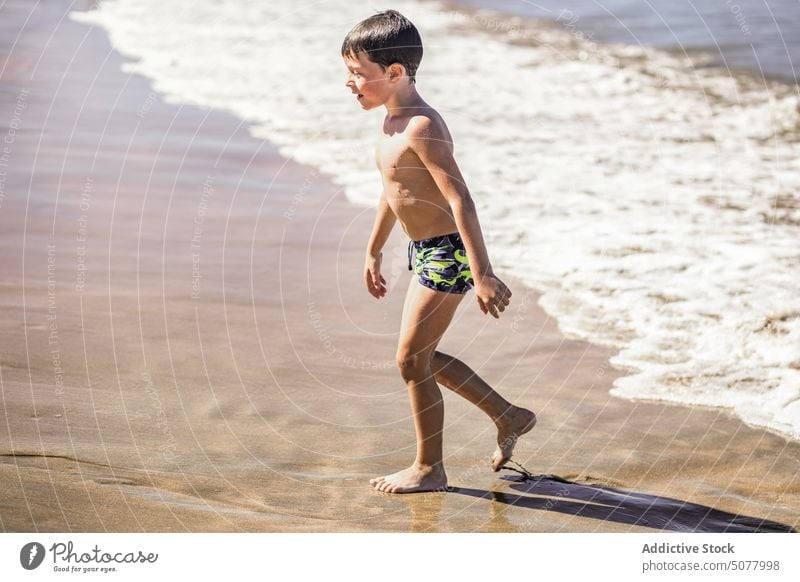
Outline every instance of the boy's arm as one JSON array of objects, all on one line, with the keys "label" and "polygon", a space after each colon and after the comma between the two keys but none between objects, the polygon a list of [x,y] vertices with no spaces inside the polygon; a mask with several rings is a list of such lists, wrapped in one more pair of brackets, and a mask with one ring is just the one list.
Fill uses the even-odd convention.
[{"label": "boy's arm", "polygon": [[379,300],[387,293],[385,278],[381,275],[382,249],[386,242],[397,219],[386,198],[385,192],[383,191],[379,204],[372,233],[367,246],[364,271],[364,279],[369,293]]},{"label": "boy's arm", "polygon": [[383,192],[378,205],[377,212],[372,233],[367,246],[367,256],[378,256],[386,242],[396,222],[397,218],[387,201],[385,192]]},{"label": "boy's arm", "polygon": [[454,158],[449,141],[443,131],[427,117],[417,117],[409,126],[411,147],[431,174],[437,186],[451,207],[458,231],[463,239],[476,289],[476,293],[481,309],[497,318],[494,308],[502,312],[509,303],[508,299],[512,294],[506,285],[495,276],[490,262],[480,226],[476,207]]}]

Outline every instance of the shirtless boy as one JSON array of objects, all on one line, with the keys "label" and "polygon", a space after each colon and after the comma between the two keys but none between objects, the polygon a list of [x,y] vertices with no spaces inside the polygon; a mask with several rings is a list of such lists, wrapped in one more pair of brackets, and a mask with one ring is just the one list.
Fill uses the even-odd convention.
[{"label": "shirtless boy", "polygon": [[448,486],[442,454],[443,404],[438,383],[466,398],[487,414],[497,426],[497,447],[490,462],[496,472],[510,459],[518,437],[529,431],[537,421],[532,411],[511,404],[461,361],[436,349],[465,293],[473,288],[482,313],[498,318],[509,304],[512,293],[494,273],[489,260],[474,203],[454,159],[452,139],[442,117],[423,100],[416,90],[415,75],[423,54],[420,36],[413,24],[396,11],[387,10],[358,23],[347,35],[340,50],[348,70],[347,85],[364,111],[383,105],[387,110],[376,151],[377,166],[382,175],[383,191],[366,253],[364,276],[368,291],[378,300],[388,292],[381,271],[382,249],[398,219],[409,238],[409,268],[415,270],[405,300],[396,359],[402,378],[406,383],[414,415],[417,443],[416,459],[408,469],[370,480],[371,486],[381,492],[402,493],[443,490]]}]

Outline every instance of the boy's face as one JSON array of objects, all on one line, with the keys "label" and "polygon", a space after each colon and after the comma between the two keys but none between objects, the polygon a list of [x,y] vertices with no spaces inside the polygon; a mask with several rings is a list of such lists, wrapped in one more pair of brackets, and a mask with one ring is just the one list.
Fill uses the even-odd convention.
[{"label": "boy's face", "polygon": [[346,86],[353,92],[363,109],[368,110],[384,104],[392,94],[394,83],[388,69],[384,70],[380,65],[369,60],[364,52],[342,56],[348,71]]}]

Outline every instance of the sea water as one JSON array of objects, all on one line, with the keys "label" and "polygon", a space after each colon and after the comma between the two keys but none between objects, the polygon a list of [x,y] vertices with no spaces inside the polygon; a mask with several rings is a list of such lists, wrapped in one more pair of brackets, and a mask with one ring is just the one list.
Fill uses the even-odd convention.
[{"label": "sea water", "polygon": [[[549,23],[515,15],[426,2],[402,0],[391,3],[419,26],[426,50],[417,79],[420,93],[445,116],[456,142],[455,155],[476,203],[495,271],[515,275],[542,292],[540,305],[557,320],[563,333],[618,349],[611,362],[628,373],[615,381],[612,393],[620,397],[729,408],[745,422],[800,439],[800,101],[797,86],[712,66],[714,58],[635,43],[600,43],[556,13]],[[384,110],[363,111],[345,84],[346,70],[338,51],[345,33],[358,21],[384,6],[368,2],[281,0],[165,2],[154,0],[107,0],[94,11],[72,14],[72,18],[106,27],[114,47],[133,59],[124,70],[148,76],[168,100],[228,110],[251,123],[254,134],[278,145],[282,155],[327,172],[353,203],[374,207],[382,190],[373,151]]]}]

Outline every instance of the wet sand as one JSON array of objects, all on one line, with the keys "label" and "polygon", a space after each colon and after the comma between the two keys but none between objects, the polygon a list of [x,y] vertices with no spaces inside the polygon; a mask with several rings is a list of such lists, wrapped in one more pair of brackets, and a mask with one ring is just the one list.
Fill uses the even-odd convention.
[{"label": "wet sand", "polygon": [[468,293],[439,349],[464,360],[509,399],[536,411],[540,422],[519,444],[514,458],[535,476],[525,481],[514,471],[491,472],[494,428],[478,409],[446,390],[445,461],[452,492],[391,496],[370,491],[368,479],[406,467],[414,456],[414,430],[405,389],[393,362],[404,295],[410,276],[406,264],[406,239],[398,226],[384,250],[390,293],[376,302],[363,287],[361,268],[375,210],[352,207],[338,188],[313,169],[283,160],[272,145],[249,136],[247,126],[226,112],[164,102],[145,78],[120,71],[126,59],[112,50],[104,31],[67,20],[68,1],[31,5],[15,0],[0,7],[0,190],[0,234],[3,249],[0,276],[0,420],[0,527],[4,531],[477,531],[522,532],[787,531],[800,526],[800,444],[746,425],[724,411],[624,401],[607,393],[619,371],[609,365],[610,350],[564,337],[537,304],[538,294],[503,273],[515,296],[500,321],[484,316]]}]

